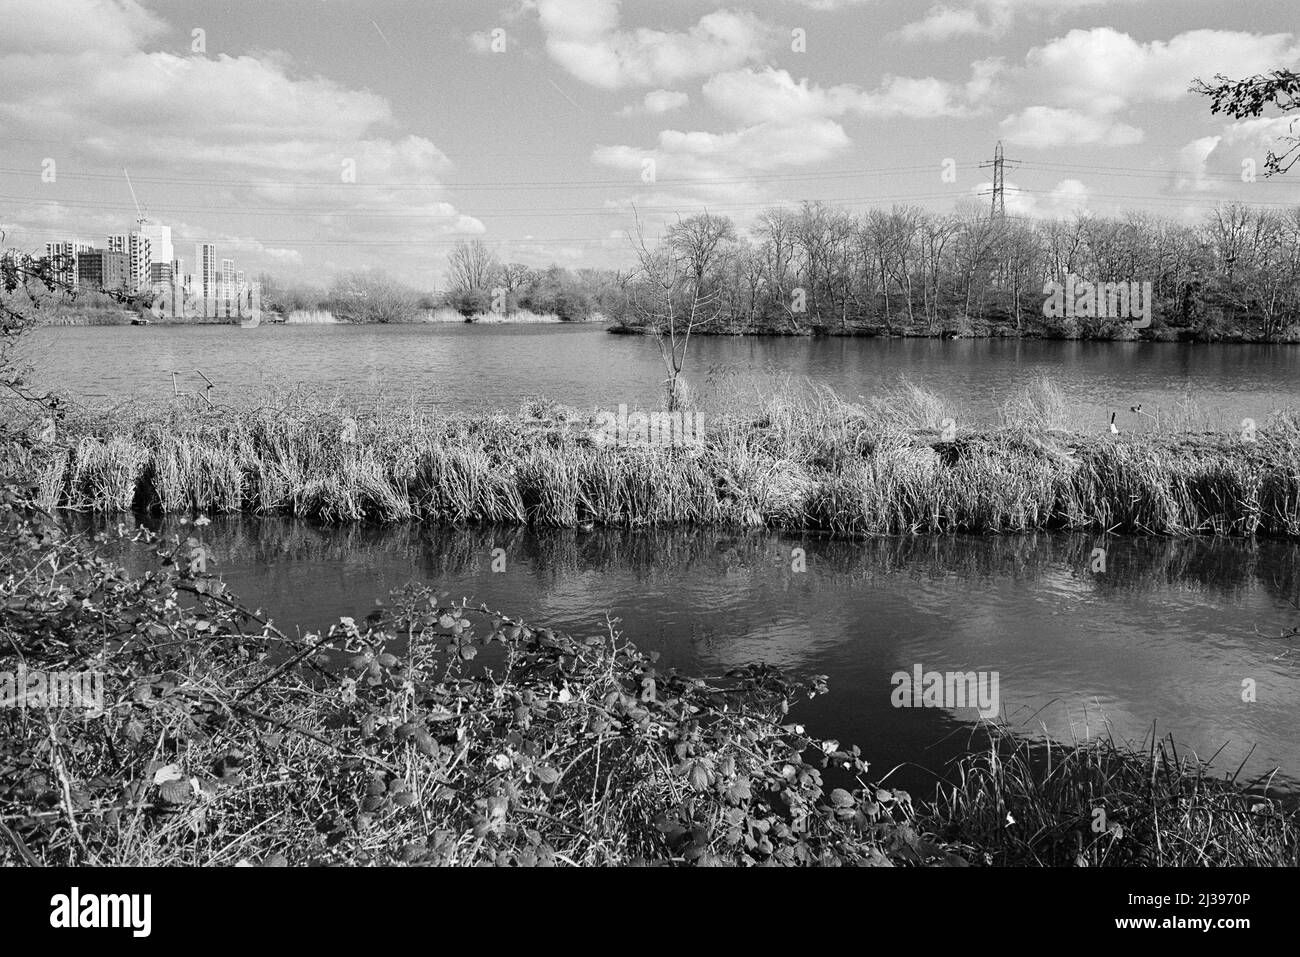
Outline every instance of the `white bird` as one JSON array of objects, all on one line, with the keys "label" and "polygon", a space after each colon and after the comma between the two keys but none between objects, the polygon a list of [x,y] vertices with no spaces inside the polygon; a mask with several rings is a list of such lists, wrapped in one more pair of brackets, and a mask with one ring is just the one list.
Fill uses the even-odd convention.
[{"label": "white bird", "polygon": [[1115,423],[1116,413],[1112,411],[1112,415],[1110,423],[1110,430],[1112,434],[1119,434],[1120,430]]}]

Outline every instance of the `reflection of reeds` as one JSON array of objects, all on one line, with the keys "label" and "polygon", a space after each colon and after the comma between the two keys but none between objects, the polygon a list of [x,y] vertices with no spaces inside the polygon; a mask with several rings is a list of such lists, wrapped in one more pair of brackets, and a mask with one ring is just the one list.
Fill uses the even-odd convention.
[{"label": "reflection of reeds", "polygon": [[169,512],[289,514],[325,522],[414,520],[569,527],[588,524],[629,527],[681,524],[816,530],[844,537],[905,533],[1029,531],[1036,529],[1110,530],[1135,533],[1300,536],[1300,422],[1294,414],[1274,414],[1249,442],[1234,434],[1077,435],[1058,430],[1065,402],[1046,385],[1007,405],[1000,429],[943,436],[935,419],[946,407],[914,386],[892,404],[852,405],[823,390],[782,393],[763,401],[753,415],[710,421],[703,445],[672,448],[605,446],[594,439],[593,417],[537,401],[515,415],[447,416],[405,403],[353,405],[293,392],[255,408],[207,410],[178,404],[111,416],[84,414],[67,425],[75,446],[67,461],[50,455],[40,480],[64,506],[110,511],[145,503]]},{"label": "reflection of reeds", "polygon": [[[1077,533],[1033,533],[1011,536],[880,536],[852,542],[820,536],[795,537],[763,529],[726,529],[718,527],[656,527],[637,529],[526,528],[516,525],[442,526],[416,523],[320,525],[293,519],[217,516],[203,535],[228,569],[232,563],[246,566],[371,565],[408,560],[429,580],[487,574],[493,549],[505,549],[514,568],[528,568],[539,577],[576,576],[584,572],[623,575],[646,581],[670,576],[705,581],[733,572],[790,574],[792,547],[804,549],[810,589],[833,589],[894,575],[976,582],[1012,581],[1030,586],[1065,569],[1097,591],[1143,592],[1168,586],[1196,588],[1210,595],[1229,597],[1256,585],[1283,602],[1300,595],[1300,544],[1220,538],[1119,537]],[[1106,570],[1098,574],[1089,567],[1098,546],[1106,550]],[[99,530],[112,519],[85,517],[87,530]],[[188,531],[164,526],[166,532]]]}]

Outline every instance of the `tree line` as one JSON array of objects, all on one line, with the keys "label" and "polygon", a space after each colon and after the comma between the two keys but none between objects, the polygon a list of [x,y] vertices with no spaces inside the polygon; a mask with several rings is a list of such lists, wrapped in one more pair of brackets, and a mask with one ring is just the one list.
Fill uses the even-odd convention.
[{"label": "tree line", "polygon": [[487,314],[513,315],[522,312],[556,316],[563,321],[584,321],[616,307],[620,275],[613,270],[564,268],[558,265],[538,268],[515,262],[503,262],[484,241],[475,240],[458,242],[449,255],[446,290],[435,292],[419,290],[379,270],[354,271],[337,276],[327,290],[301,284],[284,283],[268,274],[261,275],[263,306],[281,314],[296,311],[327,311],[347,322],[400,322],[416,320],[420,313],[449,307],[468,319]]},{"label": "tree line", "polygon": [[1298,335],[1300,323],[1300,207],[1278,210],[1238,204],[1222,205],[1194,223],[1135,211],[1116,218],[1081,213],[1061,220],[999,216],[987,207],[966,206],[949,215],[904,205],[857,214],[817,202],[768,210],[743,232],[728,218],[705,212],[672,223],[653,246],[638,233],[636,248],[639,267],[621,289],[625,299],[618,312],[626,329],[656,332],[827,334],[877,333],[1110,337],[1133,334],[1111,316],[1045,315],[1046,286],[1074,277],[1082,283],[1150,283],[1154,320],[1147,335],[1211,339],[1237,337],[1271,341]]}]

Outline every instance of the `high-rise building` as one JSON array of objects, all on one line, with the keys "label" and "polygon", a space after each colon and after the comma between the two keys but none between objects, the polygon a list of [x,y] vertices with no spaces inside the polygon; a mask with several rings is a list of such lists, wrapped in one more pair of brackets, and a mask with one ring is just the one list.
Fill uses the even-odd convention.
[{"label": "high-rise building", "polygon": [[151,263],[169,265],[175,258],[170,227],[148,219],[140,219],[138,231],[148,239],[150,243]]},{"label": "high-rise building", "polygon": [[195,266],[193,276],[194,294],[205,300],[216,297],[217,270],[218,264],[215,244],[205,243],[195,244]]},{"label": "high-rise building", "polygon": [[129,256],[126,252],[92,249],[80,253],[78,257],[78,275],[80,288],[105,291],[121,291],[130,289],[131,276]]},{"label": "high-rise building", "polygon": [[228,287],[232,287],[235,281],[235,274],[234,263],[232,259],[221,259],[221,281]]},{"label": "high-rise building", "polygon": [[74,239],[45,243],[46,259],[50,263],[53,278],[66,287],[76,289],[79,283],[78,268],[78,258],[81,254],[92,250],[92,244]]},{"label": "high-rise building", "polygon": [[109,251],[126,253],[129,257],[131,278],[128,291],[135,293],[149,288],[151,281],[151,244],[149,238],[138,230],[127,234],[109,235],[107,247]]}]

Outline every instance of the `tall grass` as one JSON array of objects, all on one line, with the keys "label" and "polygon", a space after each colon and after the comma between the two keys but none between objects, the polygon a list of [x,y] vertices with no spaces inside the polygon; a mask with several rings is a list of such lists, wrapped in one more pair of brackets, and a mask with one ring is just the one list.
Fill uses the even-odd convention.
[{"label": "tall grass", "polygon": [[1015,737],[999,726],[985,752],[963,758],[955,767],[955,783],[939,787],[926,823],[945,840],[983,849],[986,863],[998,866],[1300,866],[1300,832],[1293,802],[1269,797],[1260,786],[1242,786],[1232,777],[1212,776],[1206,763],[1180,752],[1170,739],[1135,747],[1106,738],[1043,746]]},{"label": "tall grass", "polygon": [[1163,432],[1087,435],[1062,430],[1068,401],[1044,382],[1007,403],[997,428],[945,435],[940,426],[954,411],[928,392],[907,385],[888,399],[853,405],[826,389],[784,390],[742,411],[709,420],[704,443],[677,448],[599,443],[594,416],[535,399],[515,414],[458,415],[388,400],[361,407],[336,398],[290,392],[249,407],[210,409],[184,401],[109,413],[83,412],[65,423],[60,440],[37,454],[45,505],[108,512],[144,505],[168,512],[287,514],[323,521],[497,523],[568,527],[590,523],[628,527],[679,524],[805,529],[849,537],[894,533],[1015,532],[1042,529],[1291,537],[1300,536],[1300,420],[1294,412],[1278,412],[1261,422],[1255,442],[1243,441],[1239,432]]}]

